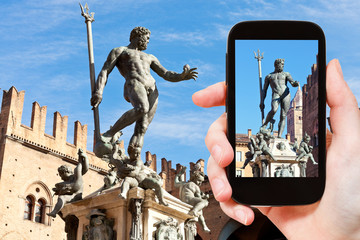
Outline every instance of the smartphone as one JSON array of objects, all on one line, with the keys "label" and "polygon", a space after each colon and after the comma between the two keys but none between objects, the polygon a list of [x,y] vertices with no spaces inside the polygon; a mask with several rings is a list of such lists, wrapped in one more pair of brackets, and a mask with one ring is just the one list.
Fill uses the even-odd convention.
[{"label": "smartphone", "polygon": [[247,21],[236,24],[230,31],[228,36],[226,60],[227,71],[227,94],[226,105],[228,129],[228,138],[234,150],[234,159],[227,169],[227,176],[233,191],[232,198],[240,204],[273,206],[310,204],[320,199],[324,191],[325,183],[326,143],[326,75],[325,37],[321,28],[316,23],[301,21]]}]

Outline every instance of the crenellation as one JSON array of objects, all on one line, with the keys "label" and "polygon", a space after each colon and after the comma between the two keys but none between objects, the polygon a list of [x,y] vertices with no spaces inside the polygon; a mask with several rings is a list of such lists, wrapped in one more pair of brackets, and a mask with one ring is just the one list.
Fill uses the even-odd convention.
[{"label": "crenellation", "polygon": [[15,128],[21,124],[22,115],[25,91],[21,91],[19,93],[18,91],[15,87],[11,87],[8,91],[4,90],[3,92],[3,96],[0,122],[1,126],[5,128],[5,134],[8,134],[12,132]]},{"label": "crenellation", "polygon": [[78,147],[79,148],[86,149],[87,141],[87,124],[83,125],[78,121],[76,121],[74,127],[74,145]]},{"label": "crenellation", "polygon": [[190,165],[190,169],[188,170],[193,171],[194,170],[195,164],[194,162],[190,162],[189,165]]},{"label": "crenellation", "polygon": [[[21,124],[24,101],[25,91],[18,91],[15,87],[11,87],[8,91],[4,90],[0,116],[0,124],[2,136],[10,136],[14,137],[30,147],[34,147],[48,153],[69,157],[70,156],[77,156],[78,147],[86,150],[87,142],[87,125],[83,125],[78,121],[75,122],[74,133],[74,143],[68,143],[67,140],[68,116],[63,116],[58,112],[54,112],[53,129],[53,134],[51,135],[45,133],[47,106],[41,106],[36,100],[32,105],[31,121],[30,126],[31,127]],[[107,164],[99,159],[91,152],[89,159],[89,162],[104,169],[108,169]]]},{"label": "crenellation", "polygon": [[168,172],[168,163],[166,159],[164,158],[162,158],[161,161],[161,172]]},{"label": "crenellation", "polygon": [[146,161],[151,161],[151,163],[149,167],[151,169],[156,172],[157,172],[156,162],[157,158],[156,159],[156,154],[152,154],[150,153],[152,152],[148,151],[145,153],[145,157]]},{"label": "crenellation", "polygon": [[67,134],[68,120],[68,116],[60,116],[62,115],[58,112],[55,112],[54,114],[53,133],[54,138],[55,136],[55,141],[59,144],[65,144],[66,142]]},{"label": "crenellation", "polygon": [[33,129],[34,133],[37,133],[39,137],[45,133],[46,116],[47,112],[47,108],[46,106],[40,107],[39,103],[35,101],[33,104],[32,109],[31,122],[30,127]]}]

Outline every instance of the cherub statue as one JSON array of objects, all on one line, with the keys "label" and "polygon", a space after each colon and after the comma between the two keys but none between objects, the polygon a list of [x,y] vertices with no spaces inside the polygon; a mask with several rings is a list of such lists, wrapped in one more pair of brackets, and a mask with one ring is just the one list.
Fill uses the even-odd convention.
[{"label": "cherub statue", "polygon": [[270,149],[267,144],[267,143],[264,139],[264,135],[260,132],[256,134],[257,141],[256,139],[256,142],[254,138],[250,138],[252,144],[255,150],[253,157],[250,161],[253,162],[255,162],[256,158],[260,155],[266,155],[271,156],[269,157],[275,161],[277,161],[276,160],[270,151]]},{"label": "cherub statue", "polygon": [[311,160],[314,165],[316,165],[318,164],[314,159],[312,152],[313,148],[313,146],[310,146],[309,143],[311,139],[309,135],[306,132],[303,138],[302,142],[301,142],[298,150],[299,154],[296,158],[295,160],[299,161],[300,160],[304,157],[306,157]]},{"label": "cherub statue", "polygon": [[118,183],[117,174],[115,170],[114,169],[110,169],[112,170],[109,170],[108,174],[104,177],[104,184],[103,189],[106,190],[104,189],[109,189],[116,185]]},{"label": "cherub statue", "polygon": [[83,199],[82,198],[83,186],[83,175],[88,171],[89,167],[89,163],[86,155],[82,149],[78,149],[78,159],[79,163],[73,172],[70,166],[64,165],[60,166],[58,169],[59,174],[63,181],[59,183],[55,184],[55,188],[52,188],[56,195],[58,195],[58,200],[52,212],[46,214],[54,218],[55,218],[57,213],[63,208],[65,204],[71,202]]},{"label": "cherub statue", "polygon": [[195,171],[190,172],[190,181],[186,182],[181,180],[181,176],[185,173],[187,167],[182,167],[178,174],[176,174],[175,179],[175,187],[179,187],[179,194],[180,200],[193,206],[193,208],[189,211],[189,215],[194,215],[192,216],[198,217],[199,221],[203,228],[205,232],[210,232],[210,230],[207,226],[204,218],[202,209],[208,206],[208,201],[209,195],[204,193],[200,190],[200,186],[204,180],[204,173],[200,171],[198,164],[195,164]]},{"label": "cherub statue", "polygon": [[247,146],[249,150],[249,151],[245,153],[245,156],[246,158],[242,167],[241,168],[241,169],[245,169],[245,168],[248,164],[253,158],[255,151],[254,144],[252,143],[256,143],[256,141],[251,135],[252,140],[247,144]]},{"label": "cherub statue", "polygon": [[164,200],[164,195],[162,187],[162,179],[153,171],[145,166],[140,157],[141,148],[137,147],[128,148],[129,156],[126,155],[124,149],[119,147],[116,143],[113,148],[113,154],[110,159],[110,163],[114,165],[117,169],[117,177],[124,179],[121,186],[121,190],[120,197],[127,199],[127,193],[130,188],[139,187],[146,189],[153,189],[155,193],[158,198],[160,204],[167,206],[168,205]]}]

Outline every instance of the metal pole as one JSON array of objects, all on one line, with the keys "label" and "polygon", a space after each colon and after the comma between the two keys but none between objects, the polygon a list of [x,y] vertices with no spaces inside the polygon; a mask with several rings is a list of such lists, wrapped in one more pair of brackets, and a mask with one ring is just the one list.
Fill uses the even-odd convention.
[{"label": "metal pole", "polygon": [[[80,3],[79,3],[81,10],[81,15],[85,18],[85,22],[87,27],[87,40],[88,44],[89,64],[90,74],[91,92],[91,96],[95,91],[95,74],[94,59],[93,48],[92,33],[92,29],[91,24],[94,20],[94,14],[93,12],[89,14],[89,9],[87,3],[85,5],[86,12],[84,12],[84,9]],[[100,129],[99,112],[98,107],[92,108],[94,117],[95,137],[95,144],[100,138]]]},{"label": "metal pole", "polygon": [[[260,54],[260,50],[258,48],[257,55],[255,51],[254,53],[255,55],[255,59],[257,59],[258,63],[259,77],[260,93],[260,103],[264,102],[263,101],[263,97],[262,82],[262,78],[261,63],[261,59],[263,59],[263,54],[264,53]],[[261,109],[262,119],[262,124],[264,124],[264,109]]]}]

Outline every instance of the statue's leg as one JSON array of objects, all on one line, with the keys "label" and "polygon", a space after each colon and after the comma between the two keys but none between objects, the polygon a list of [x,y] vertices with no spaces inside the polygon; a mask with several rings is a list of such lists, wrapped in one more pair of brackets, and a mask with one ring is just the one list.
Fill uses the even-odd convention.
[{"label": "statue's leg", "polygon": [[199,221],[202,226],[204,231],[206,232],[210,232],[210,230],[206,224],[205,219],[202,213],[199,215]]},{"label": "statue's leg", "polygon": [[118,132],[124,128],[130,125],[144,116],[149,110],[149,104],[146,90],[142,83],[134,80],[131,84],[127,85],[124,91],[128,91],[128,97],[130,101],[134,108],[124,113],[117,121],[107,132],[103,134],[103,139],[104,137],[106,141],[110,141],[113,136]]},{"label": "statue's leg", "polygon": [[281,109],[279,125],[279,129],[278,136],[281,137],[284,130],[287,114],[289,110],[290,106],[290,102],[291,98],[290,99],[290,94],[287,94],[281,101]]},{"label": "statue's leg", "polygon": [[311,153],[310,153],[308,155],[313,164],[315,165],[319,164],[314,160],[313,154]]},{"label": "statue's leg", "polygon": [[246,159],[242,167],[241,168],[241,169],[245,169],[245,168],[248,164],[250,162],[251,158],[246,158]]},{"label": "statue's leg", "polygon": [[138,185],[138,184],[137,180],[131,177],[125,177],[125,178],[121,186],[121,194],[120,192],[119,197],[124,198],[122,199],[126,199],[127,198],[127,194],[130,188],[131,186],[131,188],[139,186]]},{"label": "statue's leg", "polygon": [[255,161],[258,156],[258,151],[255,151],[255,152],[251,160],[249,161],[251,162],[255,162]]},{"label": "statue's leg", "polygon": [[271,109],[269,113],[268,113],[263,125],[264,126],[265,126],[272,120],[278,109],[279,105],[279,97],[275,97],[273,96],[271,104]]},{"label": "statue's leg", "polygon": [[204,208],[208,206],[208,201],[197,197],[193,197],[188,203],[194,207],[190,210],[189,215],[198,216],[199,216],[199,212]]},{"label": "statue's leg", "polygon": [[155,193],[158,198],[160,204],[167,206],[169,205],[164,201],[164,191],[159,182],[155,179],[151,177],[147,177],[141,182],[140,187],[142,187],[145,189],[154,189]]},{"label": "statue's leg", "polygon": [[147,113],[141,118],[137,121],[135,126],[134,133],[130,140],[129,145],[129,147],[138,147],[142,148],[144,139],[144,136],[148,128],[148,127],[153,119],[157,108],[158,100],[158,92],[156,88],[153,93],[149,95],[148,101],[149,105],[149,109]]},{"label": "statue's leg", "polygon": [[298,161],[299,160],[307,154],[305,152],[301,152],[296,158],[295,160]]},{"label": "statue's leg", "polygon": [[47,215],[52,217],[55,218],[57,213],[63,208],[66,202],[66,197],[64,195],[60,195],[58,198],[58,200],[53,210],[51,211],[53,212],[47,213]]}]

